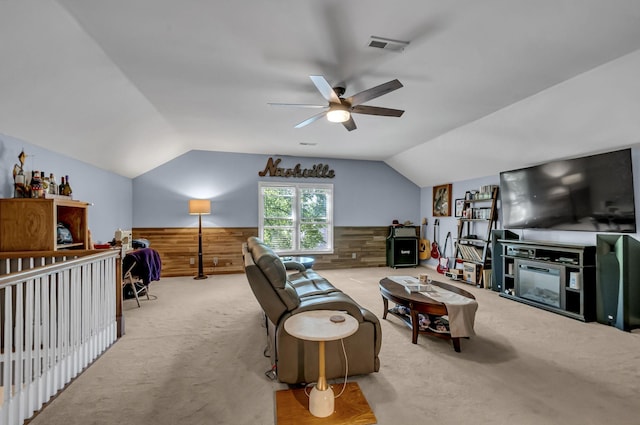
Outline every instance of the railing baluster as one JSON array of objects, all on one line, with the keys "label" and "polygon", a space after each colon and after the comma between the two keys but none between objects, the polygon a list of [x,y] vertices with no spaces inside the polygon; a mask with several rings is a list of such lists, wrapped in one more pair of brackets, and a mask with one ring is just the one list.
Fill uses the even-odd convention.
[{"label": "railing baluster", "polygon": [[13,383],[12,379],[13,375],[13,345],[14,341],[13,334],[13,327],[14,323],[13,318],[13,286],[8,286],[4,288],[5,295],[4,312],[4,333],[3,356],[3,388],[2,425],[12,425],[13,419],[11,405],[14,403],[12,389]]},{"label": "railing baluster", "polygon": [[31,347],[32,352],[30,362],[32,365],[32,372],[29,381],[29,386],[31,387],[30,396],[30,405],[27,417],[29,417],[39,408],[39,381],[42,373],[41,364],[41,316],[41,308],[40,301],[42,277],[34,279],[33,300],[33,314],[32,335],[33,343]]},{"label": "railing baluster", "polygon": [[25,419],[21,417],[22,407],[24,403],[21,390],[23,385],[24,375],[24,310],[23,308],[24,304],[23,299],[24,281],[16,286],[15,329],[14,327],[15,353],[15,358],[13,390],[15,404],[10,406],[13,412],[12,416],[21,422]]},{"label": "railing baluster", "polygon": [[53,276],[49,275],[42,278],[40,285],[41,296],[40,300],[41,312],[41,343],[38,348],[41,349],[38,359],[40,370],[40,378],[38,384],[38,406],[43,405],[49,399],[48,388],[50,376],[50,369],[48,365],[49,357],[49,303],[48,305],[50,281]]},{"label": "railing baluster", "polygon": [[50,346],[49,357],[50,381],[47,393],[51,396],[57,392],[58,388],[58,377],[57,373],[58,369],[58,351],[57,324],[56,320],[57,314],[57,300],[58,296],[57,289],[57,283],[59,279],[60,273],[55,273],[52,277],[50,284],[49,315],[49,338]]},{"label": "railing baluster", "polygon": [[62,305],[60,310],[61,316],[61,325],[60,329],[61,333],[62,346],[63,350],[61,359],[63,364],[62,375],[62,380],[61,384],[65,385],[70,379],[71,375],[69,371],[70,369],[70,358],[71,360],[70,349],[71,342],[70,328],[71,310],[69,305],[71,296],[70,293],[70,276],[71,270],[67,270],[63,275],[62,296]]}]

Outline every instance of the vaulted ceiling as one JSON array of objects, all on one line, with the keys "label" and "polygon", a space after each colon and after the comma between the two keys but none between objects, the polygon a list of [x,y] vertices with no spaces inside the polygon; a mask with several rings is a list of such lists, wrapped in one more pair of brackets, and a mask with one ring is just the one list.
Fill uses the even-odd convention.
[{"label": "vaulted ceiling", "polygon": [[[568,157],[637,145],[640,141],[640,6],[637,0],[450,0],[269,0],[204,1],[138,0],[4,0],[0,4],[0,132],[60,152],[124,176],[135,177],[191,149],[385,161],[421,187],[484,176],[561,157]],[[397,78],[405,86],[366,104],[406,110],[402,118],[354,115],[358,129],[350,132],[342,126],[322,119],[299,129],[293,128],[318,110],[269,106],[269,102],[323,104],[324,100],[308,76],[323,75],[331,84],[346,83],[346,96]],[[369,47],[371,35],[410,42],[401,52]]]}]

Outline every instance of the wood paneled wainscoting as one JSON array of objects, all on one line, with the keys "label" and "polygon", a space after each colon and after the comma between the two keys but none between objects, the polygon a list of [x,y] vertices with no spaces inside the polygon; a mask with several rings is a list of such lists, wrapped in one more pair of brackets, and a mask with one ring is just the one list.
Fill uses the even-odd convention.
[{"label": "wood paneled wainscoting", "polygon": [[[310,255],[315,258],[314,270],[360,267],[384,267],[386,263],[385,240],[388,235],[388,226],[378,226],[374,227],[334,227],[334,253]],[[167,277],[197,275],[198,265],[198,228],[133,228],[133,239],[143,238],[150,241],[150,246],[160,253],[162,263],[162,276]],[[208,275],[244,272],[241,250],[241,245],[251,236],[257,236],[259,229],[250,227],[240,228],[202,228],[203,264],[204,273]],[[214,266],[214,257],[219,261]]]},{"label": "wood paneled wainscoting", "polygon": [[[155,249],[160,255],[162,262],[162,276],[167,277],[197,275],[198,271],[198,227],[194,228],[132,228],[133,239],[142,238],[149,240],[151,248]],[[258,228],[234,228],[202,227],[203,270],[206,275],[236,273],[244,273],[241,246],[250,236],[257,236]],[[214,266],[214,258],[217,258],[217,265]]]},{"label": "wood paneled wainscoting", "polygon": [[[334,254],[325,254],[309,255],[315,259],[313,268],[317,270],[326,269],[334,269],[360,267],[384,267],[386,264],[386,238],[389,232],[389,226],[382,226],[378,227],[334,227]],[[352,257],[355,253],[355,259]]]}]

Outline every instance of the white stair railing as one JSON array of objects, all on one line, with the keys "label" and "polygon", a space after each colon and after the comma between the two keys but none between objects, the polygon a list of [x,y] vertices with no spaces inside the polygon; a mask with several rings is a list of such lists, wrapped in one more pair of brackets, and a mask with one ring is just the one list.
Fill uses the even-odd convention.
[{"label": "white stair railing", "polygon": [[29,260],[25,265],[23,259],[14,263],[20,267],[3,267],[5,275],[0,274],[0,394],[0,425],[13,425],[22,424],[36,412],[111,345],[117,338],[116,309],[116,263],[119,259],[119,251],[106,251],[73,259],[45,260],[41,257]]}]

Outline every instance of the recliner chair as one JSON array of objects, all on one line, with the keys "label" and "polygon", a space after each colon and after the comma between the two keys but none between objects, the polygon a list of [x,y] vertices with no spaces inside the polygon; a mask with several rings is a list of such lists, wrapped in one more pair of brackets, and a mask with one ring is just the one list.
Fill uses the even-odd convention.
[{"label": "recliner chair", "polygon": [[[288,334],[284,328],[284,323],[288,317],[304,311],[313,310],[337,310],[344,311],[358,320],[359,327],[357,332],[343,341],[347,356],[349,376],[365,374],[378,371],[380,366],[378,355],[381,347],[381,328],[378,318],[372,313],[359,305],[351,298],[313,270],[306,270],[300,265],[297,273],[288,274],[285,265],[278,255],[258,238],[251,237],[243,246],[245,272],[252,290],[266,317],[272,364],[276,370],[278,380],[285,383],[294,384],[314,382],[318,376],[318,342],[300,340]],[[326,378],[331,379],[344,377],[346,367],[341,341],[328,341],[325,347]]]}]

